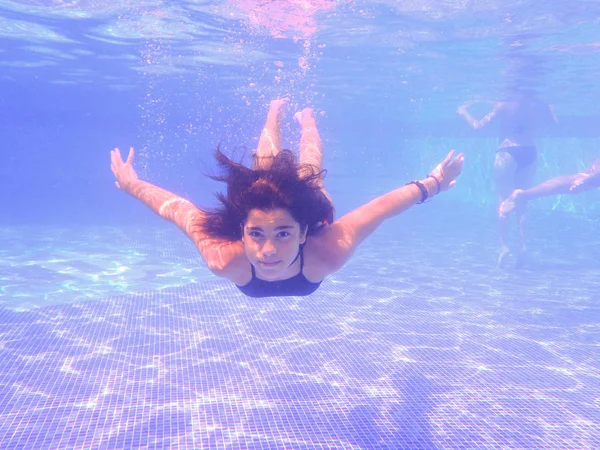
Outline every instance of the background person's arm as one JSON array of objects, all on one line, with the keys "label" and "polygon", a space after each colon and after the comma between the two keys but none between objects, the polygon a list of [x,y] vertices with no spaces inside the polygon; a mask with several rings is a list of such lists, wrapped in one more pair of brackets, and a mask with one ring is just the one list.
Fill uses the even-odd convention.
[{"label": "background person's arm", "polygon": [[480,120],[474,118],[469,112],[467,108],[473,103],[471,101],[460,106],[457,110],[457,114],[462,116],[472,128],[477,130],[483,128],[492,122],[496,117],[499,113],[502,107],[502,103],[497,103],[492,111],[487,114]]}]

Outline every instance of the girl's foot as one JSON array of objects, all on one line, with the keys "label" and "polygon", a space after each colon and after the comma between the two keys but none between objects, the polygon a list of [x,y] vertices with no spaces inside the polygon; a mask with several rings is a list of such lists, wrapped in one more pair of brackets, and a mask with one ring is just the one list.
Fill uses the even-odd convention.
[{"label": "girl's foot", "polygon": [[299,111],[294,114],[294,119],[300,124],[302,128],[312,127],[316,127],[316,123],[313,112],[312,108],[305,108],[301,111]]},{"label": "girl's foot", "polygon": [[267,120],[274,120],[277,124],[281,124],[283,117],[284,119],[286,105],[289,103],[289,98],[283,98],[277,99],[271,101]]}]

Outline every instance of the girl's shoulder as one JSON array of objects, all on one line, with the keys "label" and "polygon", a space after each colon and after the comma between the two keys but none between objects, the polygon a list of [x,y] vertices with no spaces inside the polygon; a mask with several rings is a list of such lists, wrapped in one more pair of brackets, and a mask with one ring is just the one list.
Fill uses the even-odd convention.
[{"label": "girl's shoulder", "polygon": [[336,248],[336,235],[335,231],[332,227],[332,225],[326,224],[316,233],[308,237],[304,249],[304,273],[311,279],[322,279],[326,276],[338,270],[339,266]]}]

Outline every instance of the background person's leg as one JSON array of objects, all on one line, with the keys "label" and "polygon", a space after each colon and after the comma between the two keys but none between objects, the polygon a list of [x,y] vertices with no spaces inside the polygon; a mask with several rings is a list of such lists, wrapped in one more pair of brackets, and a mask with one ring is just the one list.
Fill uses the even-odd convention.
[{"label": "background person's leg", "polygon": [[575,175],[563,176],[556,177],[543,182],[535,186],[525,190],[517,189],[500,205],[500,214],[505,216],[516,210],[519,205],[538,198],[561,194],[576,193],[571,187],[579,174]]},{"label": "background person's leg", "polygon": [[[518,167],[517,163],[509,153],[502,151],[497,151],[494,163],[494,175],[495,183],[498,199],[498,205],[508,198],[515,188],[516,178]],[[499,236],[500,252],[498,262],[498,266],[503,267],[506,263],[506,259],[510,253],[510,249],[508,243],[508,238],[509,224],[506,216],[500,216],[498,221],[499,231]]]},{"label": "background person's leg", "polygon": [[[519,253],[517,257],[517,268],[525,263],[525,257],[527,249],[526,245],[527,233],[527,212],[528,202],[521,202],[516,205],[517,224],[519,235]],[[516,177],[516,182],[515,187],[518,189],[525,190],[532,187],[534,177],[537,170],[537,159],[533,163],[518,170]]]}]

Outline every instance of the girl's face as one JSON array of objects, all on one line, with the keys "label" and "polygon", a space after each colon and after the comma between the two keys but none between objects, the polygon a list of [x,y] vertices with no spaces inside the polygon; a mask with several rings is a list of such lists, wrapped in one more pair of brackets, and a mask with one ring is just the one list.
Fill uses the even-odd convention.
[{"label": "girl's face", "polygon": [[292,264],[298,255],[301,246],[306,240],[306,230],[301,230],[300,225],[290,214],[286,209],[280,209],[266,210],[254,209],[249,212],[247,220],[243,227],[242,239],[244,243],[246,255],[253,266],[259,278],[270,281],[287,278],[292,275],[286,271]]}]

